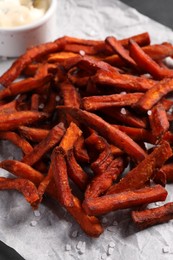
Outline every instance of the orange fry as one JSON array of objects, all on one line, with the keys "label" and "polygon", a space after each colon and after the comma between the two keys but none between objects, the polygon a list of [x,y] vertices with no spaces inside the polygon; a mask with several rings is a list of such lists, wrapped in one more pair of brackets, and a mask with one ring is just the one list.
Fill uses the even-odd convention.
[{"label": "orange fry", "polygon": [[163,135],[169,128],[169,123],[167,115],[165,110],[162,104],[160,102],[153,107],[151,111],[151,115],[149,115],[149,119],[151,130],[154,137],[158,140],[160,140]]},{"label": "orange fry", "polygon": [[48,187],[50,183],[53,179],[53,175],[52,166],[51,163],[47,174],[39,184],[38,189],[39,199],[39,203],[42,201],[43,197],[44,194],[47,189],[48,191]]},{"label": "orange fry", "polygon": [[92,78],[93,81],[97,84],[102,85],[106,85],[110,87],[115,89],[116,91],[118,90],[122,90],[130,92],[130,91],[133,92],[137,91],[144,92],[151,88],[152,88],[155,83],[155,81],[154,80],[143,77],[138,77],[131,75],[126,74],[122,74],[115,72],[109,71],[105,71],[102,69],[101,69],[97,71],[97,72]]},{"label": "orange fry", "polygon": [[60,141],[65,131],[63,124],[60,123],[54,127],[50,130],[48,134],[41,142],[37,144],[29,154],[25,155],[21,162],[23,162],[31,166],[37,162],[42,158],[44,154],[57,145]]},{"label": "orange fry", "polygon": [[123,171],[126,164],[124,158],[118,157],[119,158],[115,158],[102,173],[94,177],[93,178],[91,182],[88,185],[85,192],[85,199],[97,197],[101,195],[112,185],[113,181],[115,181],[122,172]]},{"label": "orange fry", "polygon": [[154,178],[154,181],[158,179],[158,177],[157,179],[159,173],[161,173],[165,175],[166,182],[169,183],[173,183],[173,163],[171,162],[169,163],[167,163],[160,168],[160,170],[156,171],[156,174]]},{"label": "orange fry", "polygon": [[17,95],[20,93],[26,93],[26,92],[34,90],[34,89],[42,87],[45,84],[49,82],[52,76],[50,75],[46,75],[45,77],[37,78],[30,78],[24,79],[20,81],[12,83],[13,84],[8,85],[8,87],[0,91],[0,100],[5,98]]},{"label": "orange fry", "polygon": [[77,161],[82,162],[87,162],[88,164],[89,160],[89,156],[87,150],[85,146],[85,140],[83,136],[80,136],[75,143],[74,146],[73,151],[74,149],[75,159],[76,157]]},{"label": "orange fry", "polygon": [[73,150],[69,150],[67,153],[67,159],[68,175],[73,181],[81,190],[85,190],[86,187],[89,181],[89,178],[87,174],[77,162],[75,158]]},{"label": "orange fry", "polygon": [[[165,59],[167,57],[171,57],[173,54],[173,49],[172,44],[166,43],[162,43],[164,44],[159,44],[147,45],[143,47],[142,46],[142,50],[154,60],[158,61],[161,60]],[[105,58],[104,59],[105,62],[107,62],[112,65],[116,66],[121,67],[125,66],[125,62],[123,61],[121,57],[116,54],[112,54],[114,55],[108,56]]]},{"label": "orange fry", "polygon": [[161,67],[148,55],[147,55],[137,43],[131,39],[129,42],[130,42],[129,48],[131,57],[132,57],[140,68],[146,72],[150,73],[153,77],[157,79],[161,79],[165,77],[172,77],[173,75],[173,71]]},{"label": "orange fry", "polygon": [[145,112],[151,109],[162,97],[166,96],[168,93],[173,91],[173,79],[168,78],[162,80],[157,83],[142,96],[139,100],[134,107],[137,109],[140,109],[140,111],[145,111]]},{"label": "orange fry", "polygon": [[154,151],[150,154],[141,162],[134,168],[126,174],[124,178],[121,179],[118,183],[111,186],[107,193],[107,194],[111,194],[120,192],[126,190],[139,189],[151,179],[153,174],[155,170],[161,168],[164,163],[168,159],[172,156],[172,150],[168,142],[164,141],[164,142],[154,149]]},{"label": "orange fry", "polygon": [[90,111],[102,109],[108,107],[117,107],[131,106],[135,104],[136,104],[143,95],[143,93],[129,93],[125,94],[115,94],[109,95],[95,96],[85,97],[82,99],[83,103],[83,106],[85,110]]},{"label": "orange fry", "polygon": [[39,100],[40,98],[38,94],[36,93],[37,94],[33,94],[31,98],[31,111],[38,111],[39,109]]},{"label": "orange fry", "polygon": [[12,83],[21,73],[31,62],[39,58],[40,57],[50,53],[55,52],[61,49],[62,42],[61,44],[60,40],[55,42],[44,43],[40,45],[34,47],[27,50],[25,54],[21,55],[11,66],[0,78],[0,84],[1,84],[5,87],[6,87]]},{"label": "orange fry", "polygon": [[20,161],[14,160],[5,160],[1,162],[0,163],[0,168],[2,168],[8,171],[14,175],[20,178],[24,178],[29,180],[35,184],[37,187],[40,182],[41,182],[44,177],[41,173],[30,166]]},{"label": "orange fry", "polygon": [[135,113],[130,111],[126,108],[116,108],[116,111],[114,108],[108,107],[110,108],[105,108],[101,110],[103,113],[105,115],[109,117],[112,119],[124,124],[132,127],[145,128],[147,127],[147,123],[145,117],[140,116],[140,117],[136,114]]},{"label": "orange fry", "polygon": [[17,102],[18,104],[17,100],[13,100],[13,101],[6,103],[2,105],[0,105],[0,114],[5,114],[10,113],[17,112]]},{"label": "orange fry", "polygon": [[8,140],[10,141],[22,150],[24,154],[26,154],[30,153],[33,149],[29,142],[28,142],[23,138],[17,134],[18,133],[7,131],[9,132],[0,132],[0,139],[3,140]]},{"label": "orange fry", "polygon": [[99,197],[95,198],[91,198],[85,199],[83,203],[83,207],[87,214],[90,215],[95,215],[106,214],[106,213],[120,209],[123,209],[150,203],[158,201],[163,201],[166,199],[167,195],[167,191],[161,185],[157,185],[152,187],[147,187],[136,190],[125,191],[117,194],[106,195]]},{"label": "orange fry", "polygon": [[128,52],[123,46],[115,37],[111,36],[110,36],[106,38],[105,41],[112,49],[116,54],[117,52],[119,56],[124,60],[126,64],[131,66],[131,67],[136,69],[137,71],[137,65],[134,60],[130,57]]},{"label": "orange fry", "polygon": [[57,188],[58,200],[61,205],[67,207],[73,207],[73,198],[69,184],[67,172],[67,167],[65,157],[65,152],[62,147],[55,147],[51,156],[52,164],[52,171],[55,182]]},{"label": "orange fry", "polygon": [[27,125],[38,122],[48,117],[48,114],[42,112],[32,111],[18,111],[13,113],[7,114],[0,114],[0,131],[5,131],[17,129],[19,126],[23,125]]},{"label": "orange fry", "polygon": [[92,113],[74,108],[63,107],[59,108],[60,109],[73,117],[77,119],[81,122],[97,131],[106,139],[116,146],[124,151],[128,154],[134,159],[132,160],[138,161],[138,162],[144,159],[146,155],[142,148],[135,143],[131,138],[124,133],[118,129],[115,128],[105,121],[100,117]]},{"label": "orange fry", "polygon": [[173,218],[173,202],[169,202],[162,206],[156,208],[152,208],[144,210],[138,211],[132,211],[132,218],[134,222],[137,226],[138,228],[143,229],[154,225],[159,224],[166,222],[167,222]]},{"label": "orange fry", "polygon": [[80,106],[80,99],[79,94],[76,89],[70,82],[66,81],[67,82],[64,82],[60,84],[60,88],[61,94],[63,98],[64,105],[67,106],[79,108]]},{"label": "orange fry", "polygon": [[75,123],[71,122],[64,135],[59,145],[61,147],[62,147],[65,152],[67,152],[72,149],[73,149],[73,147],[75,143],[78,139],[81,136],[82,132],[79,128]]},{"label": "orange fry", "polygon": [[155,143],[155,138],[151,133],[150,131],[143,128],[131,127],[126,126],[122,125],[113,125],[114,127],[119,129],[124,132],[134,140],[137,141],[142,141],[153,144]]},{"label": "orange fry", "polygon": [[93,171],[95,175],[102,175],[106,170],[111,163],[112,163],[113,159],[113,155],[109,146],[107,145],[105,149],[101,152],[96,160],[91,164],[91,168]]},{"label": "orange fry", "polygon": [[81,227],[86,234],[92,237],[96,237],[100,236],[103,231],[103,229],[98,219],[94,216],[88,216],[82,207],[80,200],[77,197],[73,196],[74,207],[66,207],[67,211],[71,214]]},{"label": "orange fry", "polygon": [[49,130],[38,128],[33,128],[25,126],[20,126],[18,129],[21,134],[22,135],[27,139],[34,142],[39,142],[41,141],[48,135],[49,131]]},{"label": "orange fry", "polygon": [[38,192],[36,187],[34,184],[34,183],[29,180],[20,178],[14,179],[10,178],[0,177],[0,190],[17,190],[22,193],[27,201],[28,202],[30,203],[33,208],[35,208],[39,199]]}]

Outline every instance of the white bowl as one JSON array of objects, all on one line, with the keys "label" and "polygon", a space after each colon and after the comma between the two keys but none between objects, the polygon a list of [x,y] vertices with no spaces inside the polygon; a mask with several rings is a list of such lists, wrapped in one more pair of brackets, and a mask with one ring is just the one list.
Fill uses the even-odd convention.
[{"label": "white bowl", "polygon": [[57,0],[45,0],[49,2],[49,6],[45,14],[37,21],[30,24],[16,27],[12,28],[0,28],[0,56],[11,57],[17,57],[24,53],[25,52],[27,48],[46,42],[54,40],[56,36],[56,19],[55,15],[56,11],[56,4]]}]

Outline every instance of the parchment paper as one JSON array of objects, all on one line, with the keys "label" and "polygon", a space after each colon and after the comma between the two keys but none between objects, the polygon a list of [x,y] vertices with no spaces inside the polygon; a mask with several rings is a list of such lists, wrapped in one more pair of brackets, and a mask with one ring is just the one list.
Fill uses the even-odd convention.
[{"label": "parchment paper", "polygon": [[[22,195],[14,191],[0,191],[0,240],[17,250],[26,260],[70,260],[74,259],[87,260],[92,259],[96,260],[100,259],[113,260],[142,260],[146,259],[159,260],[169,260],[173,259],[173,247],[172,243],[173,231],[173,221],[168,223],[156,226],[140,232],[135,229],[128,215],[128,211],[118,211],[105,216],[101,219],[106,230],[99,238],[95,239],[87,237],[69,215],[53,201],[46,199],[44,203],[40,206],[38,211],[34,212],[24,199]],[[57,34],[55,38],[60,36],[67,35],[89,38],[102,39],[109,35],[115,35],[118,39],[146,31],[150,33],[153,43],[160,43],[164,41],[173,42],[173,35],[172,30],[167,28],[152,20],[140,14],[134,9],[127,6],[119,1],[113,0],[94,0],[90,1],[76,0],[59,0],[57,6]],[[20,151],[11,145],[6,141],[0,141],[0,159],[20,158]],[[12,61],[1,58],[0,65],[0,71],[1,73],[9,67]],[[173,186],[169,185],[167,189],[171,195]],[[3,175],[9,174],[1,169],[0,174]],[[169,195],[167,201],[173,200]]]}]

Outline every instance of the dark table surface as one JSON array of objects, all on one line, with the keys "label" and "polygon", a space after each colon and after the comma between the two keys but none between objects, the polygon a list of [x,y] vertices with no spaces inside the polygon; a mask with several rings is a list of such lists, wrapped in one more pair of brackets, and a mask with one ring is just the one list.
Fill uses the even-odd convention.
[{"label": "dark table surface", "polygon": [[145,15],[165,25],[171,28],[172,30],[173,26],[173,0],[131,0],[120,0],[130,6],[135,8],[140,12]]},{"label": "dark table surface", "polygon": [[[173,13],[172,15],[173,7],[173,0],[146,0],[142,1],[138,0],[122,0],[122,2],[126,3],[126,4],[135,8],[141,13],[165,25],[171,28],[173,27]],[[0,260],[24,260],[22,257],[17,254],[17,252],[0,241]]]}]

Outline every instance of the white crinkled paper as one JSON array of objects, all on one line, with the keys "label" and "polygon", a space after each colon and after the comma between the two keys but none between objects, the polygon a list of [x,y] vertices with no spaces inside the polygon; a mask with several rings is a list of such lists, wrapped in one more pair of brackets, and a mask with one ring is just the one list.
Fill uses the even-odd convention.
[{"label": "white crinkled paper", "polygon": [[[173,222],[155,226],[143,231],[137,231],[133,225],[129,217],[128,211],[118,211],[105,216],[101,219],[106,231],[97,239],[87,237],[64,209],[60,207],[52,200],[46,199],[44,204],[41,204],[38,211],[33,212],[30,206],[25,200],[22,195],[14,191],[0,191],[0,240],[17,250],[26,260],[82,260],[87,260],[91,259],[98,260],[116,260],[134,260],[138,259],[166,260],[173,259],[173,246],[172,242],[173,232]],[[103,39],[109,35],[114,35],[119,39],[147,31],[149,32],[153,43],[160,43],[166,41],[173,42],[173,35],[172,30],[150,19],[124,4],[119,1],[113,0],[92,0],[88,1],[80,0],[57,0],[57,33],[56,37],[67,35],[86,38]],[[0,159],[20,158],[20,152],[6,141],[0,141]],[[0,72],[5,71],[11,64],[12,60],[4,60],[3,57],[0,61]],[[169,195],[167,201],[173,200],[170,196],[173,186],[168,186]],[[0,170],[1,175],[8,174],[4,171]]]}]

